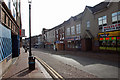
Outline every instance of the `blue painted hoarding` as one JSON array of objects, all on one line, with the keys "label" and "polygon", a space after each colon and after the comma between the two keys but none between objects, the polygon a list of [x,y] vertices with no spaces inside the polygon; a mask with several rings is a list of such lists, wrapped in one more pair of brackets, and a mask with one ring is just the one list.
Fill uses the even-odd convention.
[{"label": "blue painted hoarding", "polygon": [[12,54],[12,45],[11,34],[11,30],[8,29],[1,24],[0,25],[0,63],[2,61]]}]

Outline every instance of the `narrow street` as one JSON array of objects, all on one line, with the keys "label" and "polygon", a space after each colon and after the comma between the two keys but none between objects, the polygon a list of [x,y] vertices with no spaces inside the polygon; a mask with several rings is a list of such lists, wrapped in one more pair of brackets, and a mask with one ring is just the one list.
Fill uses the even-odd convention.
[{"label": "narrow street", "polygon": [[42,51],[39,49],[32,49],[32,51],[33,55],[38,57],[42,59],[43,60],[54,69],[61,75],[65,78],[118,78],[118,63],[117,63],[106,61],[95,59],[90,58],[86,57],[80,57],[67,54],[69,55],[60,55],[52,54],[48,51],[43,51],[42,49]]}]

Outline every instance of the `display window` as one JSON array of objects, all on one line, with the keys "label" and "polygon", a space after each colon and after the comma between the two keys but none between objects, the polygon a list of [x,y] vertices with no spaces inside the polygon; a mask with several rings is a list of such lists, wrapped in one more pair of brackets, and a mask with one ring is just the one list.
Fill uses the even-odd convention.
[{"label": "display window", "polygon": [[81,48],[81,41],[75,41],[75,48]]},{"label": "display window", "polygon": [[101,50],[105,50],[116,51],[120,51],[120,31],[114,31],[110,32],[100,33],[98,34],[99,40],[99,49]]},{"label": "display window", "polygon": [[104,37],[99,39],[100,43],[100,49],[103,50],[116,50],[117,45],[116,42],[117,44],[116,39],[118,37]]},{"label": "display window", "polygon": [[120,37],[117,37],[117,51],[120,51]]}]

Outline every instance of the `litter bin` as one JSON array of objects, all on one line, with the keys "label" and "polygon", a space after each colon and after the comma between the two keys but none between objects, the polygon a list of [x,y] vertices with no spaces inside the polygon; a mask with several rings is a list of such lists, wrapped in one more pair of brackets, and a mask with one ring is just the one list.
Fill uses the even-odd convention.
[{"label": "litter bin", "polygon": [[31,56],[30,58],[29,56],[29,70],[35,70],[35,57]]}]

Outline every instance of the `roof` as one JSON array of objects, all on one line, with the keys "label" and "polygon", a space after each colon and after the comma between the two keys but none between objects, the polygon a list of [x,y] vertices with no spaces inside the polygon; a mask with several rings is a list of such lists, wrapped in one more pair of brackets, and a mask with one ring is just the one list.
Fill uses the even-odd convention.
[{"label": "roof", "polygon": [[89,6],[85,6],[88,8],[94,13],[98,12],[99,11],[105,9],[103,8],[107,8],[107,7],[110,2],[102,2],[98,4],[93,7]]}]

